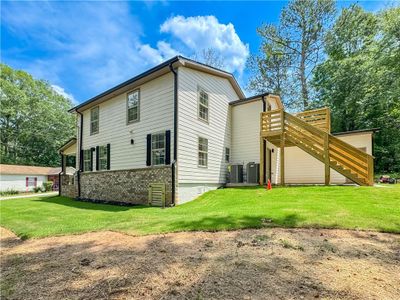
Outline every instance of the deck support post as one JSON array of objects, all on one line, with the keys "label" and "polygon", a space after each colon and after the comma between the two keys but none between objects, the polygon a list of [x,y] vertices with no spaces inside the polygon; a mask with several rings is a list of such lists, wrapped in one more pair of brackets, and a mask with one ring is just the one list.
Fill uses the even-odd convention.
[{"label": "deck support post", "polygon": [[373,156],[369,156],[368,159],[368,184],[369,186],[373,186],[374,184],[374,160]]},{"label": "deck support post", "polygon": [[329,134],[327,133],[325,133],[324,138],[324,154],[325,172],[325,185],[329,185],[330,183],[330,167],[329,148]]},{"label": "deck support post", "polygon": [[281,111],[281,134],[280,153],[280,182],[281,186],[284,186],[285,184],[285,177],[284,162],[285,156],[284,158],[285,139],[285,113],[283,109]]},{"label": "deck support post", "polygon": [[263,185],[264,183],[264,155],[265,149],[264,144],[264,139],[261,135],[260,137],[260,159],[259,176],[259,181],[260,185]]}]

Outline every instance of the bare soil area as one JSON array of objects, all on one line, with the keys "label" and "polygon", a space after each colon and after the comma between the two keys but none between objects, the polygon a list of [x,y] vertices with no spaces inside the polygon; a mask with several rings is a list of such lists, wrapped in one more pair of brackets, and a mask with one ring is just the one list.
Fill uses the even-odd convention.
[{"label": "bare soil area", "polygon": [[7,299],[317,299],[400,299],[400,235],[369,232],[334,230],[288,229],[273,229],[247,230],[211,233],[207,232],[181,233],[136,237],[114,232],[100,232],[22,241],[6,229],[1,229],[1,282],[2,298]]}]

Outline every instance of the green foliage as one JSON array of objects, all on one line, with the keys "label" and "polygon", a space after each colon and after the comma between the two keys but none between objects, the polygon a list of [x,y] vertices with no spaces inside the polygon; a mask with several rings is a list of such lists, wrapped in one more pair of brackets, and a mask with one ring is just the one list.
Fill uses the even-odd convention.
[{"label": "green foliage", "polygon": [[279,227],[341,228],[354,229],[367,229],[400,233],[400,184],[381,187],[370,187],[338,186],[274,188],[268,192],[265,188],[247,188],[221,189],[209,192],[191,202],[176,207],[164,209],[153,207],[129,207],[83,202],[63,197],[43,197],[16,199],[12,201],[0,201],[1,225],[26,238],[68,234],[102,230],[113,230],[127,232],[137,235],[183,231],[208,230],[224,230],[244,228]]},{"label": "green foliage", "polygon": [[258,28],[257,31],[262,41],[259,54],[251,57],[248,62],[248,66],[252,73],[248,89],[255,92],[272,92],[280,94],[286,106],[303,109],[308,108],[312,101],[312,91],[310,85],[310,81],[313,69],[320,60],[323,49],[323,40],[324,34],[335,14],[335,4],[333,0],[292,0],[282,11],[278,25],[272,24],[265,24]]},{"label": "green foliage", "polygon": [[260,93],[268,91],[280,94],[287,108],[305,109],[323,106],[330,106],[332,114],[332,132],[349,131],[359,129],[379,128],[380,132],[376,134],[374,146],[376,172],[400,172],[400,18],[400,7],[389,8],[377,13],[367,12],[358,5],[353,5],[342,10],[332,26],[330,21],[334,13],[334,3],[330,1],[309,0],[305,1],[293,0],[283,10],[278,25],[268,24],[261,26],[258,31],[262,41],[259,54],[251,57],[247,63],[252,74],[248,88],[252,91]]},{"label": "green foliage", "polygon": [[45,181],[47,182],[43,182],[43,191],[46,192],[51,191],[53,186],[53,182],[51,181]]},{"label": "green foliage", "polygon": [[18,191],[11,188],[12,189],[8,189],[5,191],[0,191],[0,196],[6,196],[15,195],[19,193]]},{"label": "green foliage", "polygon": [[4,64],[0,64],[0,92],[1,108],[0,115],[1,143],[0,154],[2,163],[48,166],[56,166],[60,164],[60,159],[57,150],[63,143],[74,135],[74,117],[66,111],[72,106],[71,101],[55,92],[53,88],[46,82],[41,80],[37,80],[27,73],[19,70],[14,70],[10,67]]},{"label": "green foliage", "polygon": [[332,112],[332,131],[345,131],[369,128],[379,128],[380,132],[376,134],[374,151],[376,168],[377,172],[400,172],[400,166],[400,35],[400,8],[392,8],[376,14],[364,11],[361,7],[355,5],[342,11],[331,30],[326,37],[327,60],[316,68],[313,83],[320,101],[319,105],[326,105],[330,107]]},{"label": "green foliage", "polygon": [[33,190],[35,193],[38,193],[42,191],[42,187],[41,187],[37,186],[39,187],[34,187]]}]

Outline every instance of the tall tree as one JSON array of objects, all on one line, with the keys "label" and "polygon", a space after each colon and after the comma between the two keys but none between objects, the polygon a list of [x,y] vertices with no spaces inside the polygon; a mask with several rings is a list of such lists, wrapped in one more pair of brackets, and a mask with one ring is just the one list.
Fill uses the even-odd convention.
[{"label": "tall tree", "polygon": [[74,135],[74,117],[66,111],[72,106],[71,101],[60,95],[46,82],[41,80],[36,80],[26,72],[18,70],[14,70],[10,67],[0,63],[0,95],[1,105],[0,116],[1,144],[0,151],[2,163],[53,166],[59,165],[59,157],[57,150],[63,143]]},{"label": "tall tree", "polygon": [[[274,87],[286,94],[292,96],[291,103],[301,109],[305,109],[309,107],[311,103],[311,93],[309,83],[315,66],[320,62],[323,51],[323,38],[325,33],[335,14],[335,4],[333,0],[292,0],[282,11],[278,25],[270,24],[262,25],[257,31],[262,40],[261,53],[257,56],[253,56],[250,60],[249,66],[253,71],[253,76],[250,80],[249,88],[257,87],[260,88],[260,80],[266,79],[265,89]],[[276,79],[279,78],[280,84]]]},{"label": "tall tree", "polygon": [[279,94],[287,106],[292,106],[293,104],[294,98],[292,98],[292,86],[289,74],[289,65],[288,60],[290,60],[290,56],[285,55],[284,51],[279,47],[274,48],[274,44],[263,42],[262,46],[262,54],[251,56],[247,62],[247,66],[251,73],[251,79],[247,88],[252,91],[258,93],[271,92],[277,94]]},{"label": "tall tree", "polygon": [[195,60],[219,69],[223,69],[225,67],[225,63],[223,58],[218,51],[214,48],[206,48],[196,53],[191,57]]},{"label": "tall tree", "polygon": [[400,111],[400,103],[399,99],[400,91],[400,8],[392,8],[376,14],[364,11],[360,6],[354,5],[349,8],[343,9],[341,14],[336,21],[331,31],[327,34],[326,41],[327,60],[316,68],[314,76],[314,84],[318,97],[322,103],[331,107],[332,113],[332,131],[344,131],[376,127],[381,129],[375,140],[376,167],[378,171],[400,171]]}]

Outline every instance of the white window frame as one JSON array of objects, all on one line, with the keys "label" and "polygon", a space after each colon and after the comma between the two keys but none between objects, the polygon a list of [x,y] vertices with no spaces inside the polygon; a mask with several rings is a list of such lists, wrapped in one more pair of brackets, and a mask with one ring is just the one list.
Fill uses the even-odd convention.
[{"label": "white window frame", "polygon": [[[209,146],[208,139],[203,137],[198,136],[198,166],[203,168],[207,168],[208,166],[208,150]],[[203,164],[201,163],[202,161],[206,163]],[[204,145],[206,149],[204,151]],[[204,155],[205,156],[201,158],[202,155]],[[205,144],[204,142],[205,140]]]},{"label": "white window frame", "polygon": [[228,163],[230,162],[230,156],[231,152],[230,154],[230,149],[229,147],[225,147],[225,162]]},{"label": "white window frame", "polygon": [[[198,107],[198,119],[204,122],[208,123],[209,121],[209,93],[204,90],[203,88],[199,87],[198,88],[198,93],[197,97]],[[207,103],[205,104],[201,102],[202,93],[205,93],[203,94],[207,95]],[[201,108],[207,109],[206,110],[206,118],[203,118],[201,115]]]},{"label": "white window frame", "polygon": [[[86,149],[88,150],[83,150],[83,170],[84,172],[91,171],[91,167],[92,159],[91,155],[92,150],[90,149]],[[88,164],[88,168],[87,169],[86,164]],[[87,158],[86,156],[87,153]]]},{"label": "white window frame", "polygon": [[107,146],[99,146],[98,160],[99,164],[98,169],[99,171],[103,170],[107,170],[108,162],[108,155],[107,150],[108,152]]},{"label": "white window frame", "polygon": [[[90,135],[94,135],[99,133],[99,116],[100,112],[99,110],[99,106],[95,106],[97,107],[93,107],[90,111]],[[93,128],[93,124],[96,123],[97,123],[97,131],[94,131]],[[95,119],[93,118],[95,109],[96,111],[97,109],[97,119]]]},{"label": "white window frame", "polygon": [[[135,123],[136,122],[140,121],[140,89],[136,89],[128,93],[127,94],[126,104],[127,114],[127,124]],[[131,107],[129,107],[129,96],[136,93],[137,93],[138,97],[137,103]],[[130,120],[129,117],[129,110],[136,108],[137,110],[137,115],[135,119]]]},{"label": "white window frame", "polygon": [[[151,164],[152,166],[165,165],[166,153],[166,136],[165,132],[159,132],[151,135]],[[158,148],[154,148],[153,145],[153,140],[155,136],[160,136],[158,135],[163,135],[163,145],[165,146]],[[156,164],[154,160],[154,156],[153,154],[158,151],[164,152],[163,153],[163,161]]]}]

